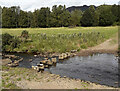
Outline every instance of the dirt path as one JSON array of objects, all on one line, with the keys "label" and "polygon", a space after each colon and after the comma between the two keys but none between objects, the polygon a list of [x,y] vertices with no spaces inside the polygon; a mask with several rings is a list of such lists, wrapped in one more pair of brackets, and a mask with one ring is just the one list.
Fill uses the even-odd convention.
[{"label": "dirt path", "polygon": [[88,49],[82,49],[80,52],[76,53],[78,56],[85,56],[95,53],[116,53],[118,49],[118,34],[115,35],[115,36],[98,45],[93,47],[89,47]]},{"label": "dirt path", "polygon": [[106,50],[110,51],[108,50],[113,51],[117,51],[118,47],[118,36],[117,35],[113,38],[111,38],[107,40],[99,45],[98,45],[94,47],[89,49],[96,50]]}]

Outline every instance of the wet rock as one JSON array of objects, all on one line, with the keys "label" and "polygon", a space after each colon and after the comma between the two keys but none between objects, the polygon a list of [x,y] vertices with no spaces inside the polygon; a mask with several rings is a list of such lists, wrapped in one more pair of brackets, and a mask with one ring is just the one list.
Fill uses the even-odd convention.
[{"label": "wet rock", "polygon": [[119,55],[117,54],[114,56],[119,57]]},{"label": "wet rock", "polygon": [[37,64],[37,66],[43,66],[43,64],[39,63],[41,64]]},{"label": "wet rock", "polygon": [[37,55],[34,55],[34,57],[37,57]]},{"label": "wet rock", "polygon": [[71,57],[73,57],[77,55],[75,53],[71,53]]},{"label": "wet rock", "polygon": [[43,57],[48,57],[45,55],[43,55]]},{"label": "wet rock", "polygon": [[2,59],[2,65],[6,65],[12,63],[12,60],[8,58],[6,59]]},{"label": "wet rock", "polygon": [[59,55],[59,60],[63,60],[63,58],[64,60],[63,55]]},{"label": "wet rock", "polygon": [[46,64],[51,66],[53,63],[53,62],[49,60],[48,59]]},{"label": "wet rock", "polygon": [[114,82],[114,84],[118,84],[118,82]]},{"label": "wet rock", "polygon": [[74,57],[73,52],[72,54],[71,52],[70,57]]},{"label": "wet rock", "polygon": [[70,56],[70,53],[67,52],[66,55],[67,53],[67,58],[71,57]]},{"label": "wet rock", "polygon": [[56,77],[60,77],[60,75],[56,75]]},{"label": "wet rock", "polygon": [[67,54],[65,53],[63,53],[64,60],[65,59],[67,58]]},{"label": "wet rock", "polygon": [[43,65],[39,67],[40,70],[44,70],[44,65]]},{"label": "wet rock", "polygon": [[18,60],[19,62],[23,61],[23,58],[22,58]]},{"label": "wet rock", "polygon": [[55,63],[57,62],[57,59],[55,58],[51,58],[52,62]]},{"label": "wet rock", "polygon": [[8,64],[9,67],[15,67],[19,65],[20,64],[15,63],[17,64],[13,63]]},{"label": "wet rock", "polygon": [[63,60],[67,58],[68,58],[67,53],[63,53],[59,55],[59,60]]},{"label": "wet rock", "polygon": [[17,64],[22,61],[23,61],[23,58],[22,58],[18,60],[15,60],[14,63]]},{"label": "wet rock", "polygon": [[36,69],[38,73],[40,70],[40,69],[37,65]]},{"label": "wet rock", "polygon": [[41,61],[40,62],[40,63],[47,64],[47,60],[43,60]]},{"label": "wet rock", "polygon": [[54,74],[50,74],[51,78],[52,77],[56,76]]},{"label": "wet rock", "polygon": [[48,60],[48,58],[44,58],[44,60]]},{"label": "wet rock", "polygon": [[32,62],[34,60],[30,59],[29,58],[29,62]]},{"label": "wet rock", "polygon": [[48,65],[44,65],[45,69],[46,68],[50,67]]},{"label": "wet rock", "polygon": [[77,52],[77,50],[71,50],[71,53],[73,53]]},{"label": "wet rock", "polygon": [[18,56],[12,55],[4,55],[5,58],[11,58],[9,59],[14,58],[14,59],[18,58]]},{"label": "wet rock", "polygon": [[37,70],[37,67],[39,66],[32,66],[32,69]]},{"label": "wet rock", "polygon": [[67,78],[65,75],[64,78]]},{"label": "wet rock", "polygon": [[15,59],[14,63],[17,64],[20,62],[16,60]]},{"label": "wet rock", "polygon": [[42,70],[44,70],[44,64],[37,64],[37,66],[32,66],[32,69],[36,70],[38,72]]}]

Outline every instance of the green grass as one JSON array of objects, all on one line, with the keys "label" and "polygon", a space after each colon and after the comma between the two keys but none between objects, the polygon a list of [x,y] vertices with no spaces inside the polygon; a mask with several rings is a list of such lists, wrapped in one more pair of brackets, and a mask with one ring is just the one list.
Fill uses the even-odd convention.
[{"label": "green grass", "polygon": [[[21,41],[20,46],[11,50],[11,47],[9,46],[6,47],[7,50],[12,52],[16,51],[25,52],[38,52],[43,53],[48,52],[52,53],[57,52],[57,53],[68,52],[72,50],[76,50],[85,49],[89,47],[94,46],[102,42],[111,37],[118,32],[118,27],[116,26],[112,27],[84,27],[68,28],[64,27],[60,28],[22,28],[8,29],[4,29],[3,27],[2,31],[3,35],[4,33],[8,33],[15,36],[20,36],[23,30],[27,30],[29,33],[29,39],[33,41],[22,42]],[[79,37],[79,34],[83,34],[81,35]],[[98,34],[99,33],[101,34]]]},{"label": "green grass", "polygon": [[[111,27],[83,27],[69,28],[65,27],[59,28],[15,28],[7,29],[9,28],[4,28],[0,29],[2,30],[2,33],[8,33],[13,35],[20,36],[22,31],[25,30],[29,31],[30,35],[31,34],[46,33],[47,35],[60,34],[60,33],[63,34],[70,34],[77,33],[82,32],[80,33],[94,32],[94,31],[104,33],[102,34],[107,34],[108,35],[108,37],[110,33],[112,33],[117,32],[118,28],[117,26],[112,26],[114,27],[109,26]],[[109,33],[109,34],[108,34],[106,33]]]},{"label": "green grass", "polygon": [[15,84],[19,81],[26,80],[30,81],[33,80],[40,80],[42,76],[43,75],[39,76],[36,76],[39,74],[35,71],[30,69],[24,68],[20,68],[18,67],[14,68],[13,66],[13,68],[5,66],[2,66],[3,69],[1,70],[3,70],[2,75],[2,88],[5,89],[20,89],[20,87],[19,87]]}]

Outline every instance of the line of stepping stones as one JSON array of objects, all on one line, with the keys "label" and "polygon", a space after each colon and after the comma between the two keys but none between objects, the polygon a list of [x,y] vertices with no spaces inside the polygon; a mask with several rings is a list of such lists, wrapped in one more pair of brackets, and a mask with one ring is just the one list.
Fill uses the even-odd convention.
[{"label": "line of stepping stones", "polygon": [[[51,61],[49,58],[44,58],[44,60],[40,61],[40,63],[35,66],[32,66],[32,69],[39,71],[38,72],[45,69],[46,68],[50,67],[48,66],[52,66],[52,65],[57,63],[57,56],[59,60],[63,60],[68,58],[71,57],[75,56],[77,54],[73,53],[71,53],[65,52],[67,53],[63,53],[59,55],[57,55],[53,57],[51,57]],[[37,55],[33,55],[36,57],[37,57]],[[33,60],[28,60],[31,61]]]}]

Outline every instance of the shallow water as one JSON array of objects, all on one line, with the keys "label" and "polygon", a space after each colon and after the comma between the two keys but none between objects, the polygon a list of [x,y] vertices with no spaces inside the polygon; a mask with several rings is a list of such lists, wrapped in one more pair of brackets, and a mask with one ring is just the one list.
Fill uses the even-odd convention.
[{"label": "shallow water", "polygon": [[77,56],[61,62],[57,63],[56,67],[52,67],[48,70],[52,73],[55,74],[60,74],[61,76],[65,76],[73,78],[80,78],[78,79],[94,82],[99,83],[105,85],[117,87],[119,85],[114,83],[117,82],[118,82],[118,61],[114,55],[112,54],[96,54],[92,56],[83,57],[79,57]]},{"label": "shallow water", "polygon": [[[118,61],[116,57],[112,54],[95,54],[91,56],[86,56],[78,57],[78,56],[61,61],[57,60],[58,61],[56,65],[53,66],[48,69],[45,69],[45,71],[48,71],[54,74],[58,74],[62,76],[65,76],[73,78],[77,78],[82,80],[89,81],[105,85],[110,86],[118,87],[117,86],[119,85],[114,83],[117,82],[118,82]],[[22,67],[31,68],[32,65],[35,65],[40,62],[43,58],[41,57],[35,57],[31,54],[14,54],[22,57],[25,59],[21,62],[20,61],[19,67]],[[29,58],[30,60],[32,57],[33,61],[31,62],[29,62]]]}]

